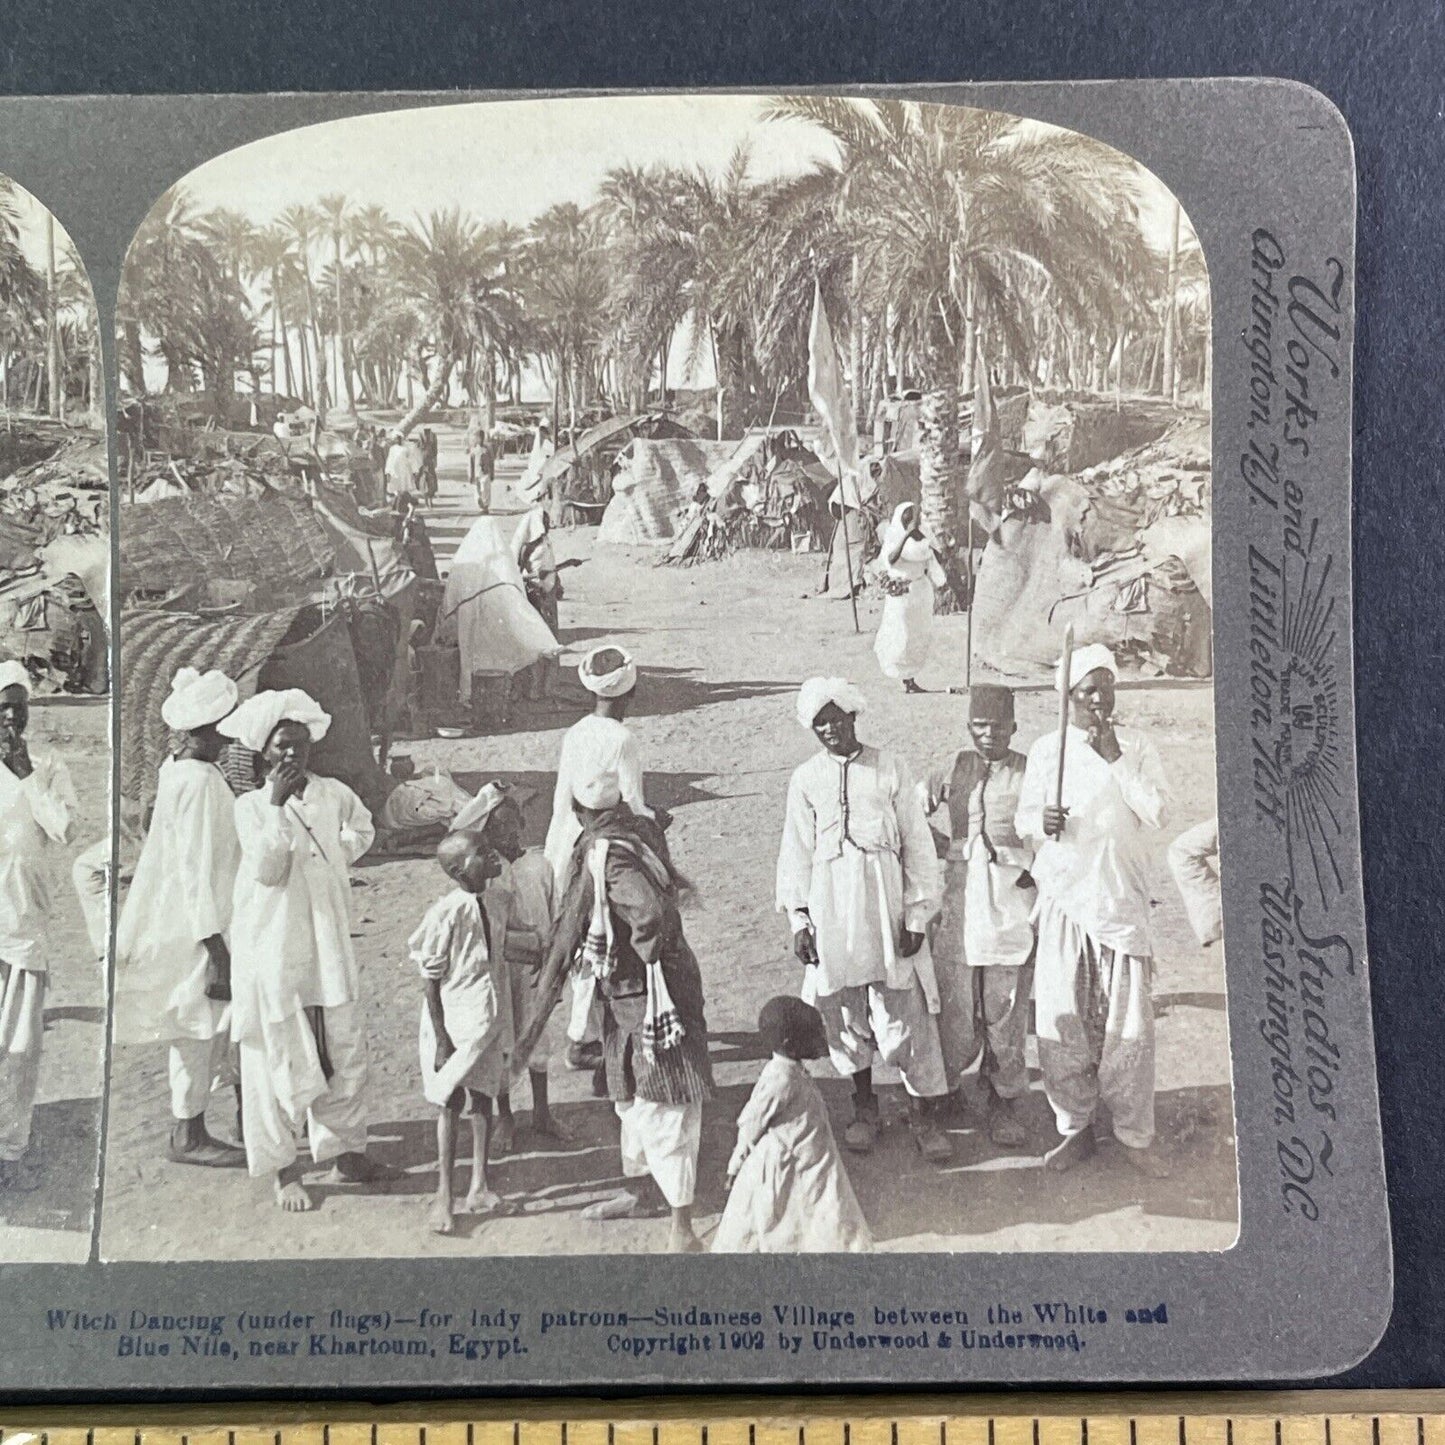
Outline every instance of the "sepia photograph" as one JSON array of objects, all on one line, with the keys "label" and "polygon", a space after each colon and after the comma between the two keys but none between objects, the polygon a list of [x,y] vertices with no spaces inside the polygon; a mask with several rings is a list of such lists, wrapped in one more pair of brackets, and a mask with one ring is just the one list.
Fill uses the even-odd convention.
[{"label": "sepia photograph", "polygon": [[80,1263],[89,1258],[99,1168],[110,881],[109,481],[97,311],[88,277],[70,238],[47,207],[8,177],[0,175],[0,660],[0,1263]]},{"label": "sepia photograph", "polygon": [[[109,1261],[902,1251],[909,1254],[1227,1251],[1240,1220],[1223,950],[1213,687],[1211,297],[1205,258],[1188,215],[1154,174],[1102,141],[1016,115],[964,106],[785,94],[444,103],[315,124],[254,142],[207,161],[151,208],[128,249],[116,313],[121,776],[118,911],[101,1255]],[[59,311],[75,394],[21,348],[5,356],[11,434],[50,433],[90,397],[78,311]],[[70,697],[56,756],[87,756]]]}]

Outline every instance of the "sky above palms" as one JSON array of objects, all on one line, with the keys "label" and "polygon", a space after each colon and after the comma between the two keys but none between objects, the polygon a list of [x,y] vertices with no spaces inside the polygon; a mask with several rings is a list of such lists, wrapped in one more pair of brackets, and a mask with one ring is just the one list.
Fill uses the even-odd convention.
[{"label": "sky above palms", "polygon": [[[228,207],[264,224],[289,205],[314,202],[320,194],[343,193],[355,205],[380,204],[402,221],[441,207],[458,206],[483,222],[506,221],[522,226],[557,202],[587,203],[608,171],[620,165],[695,165],[717,172],[741,142],[750,147],[755,180],[797,173],[833,153],[832,143],[814,127],[797,121],[760,121],[761,96],[692,95],[508,101],[413,108],[305,127],[235,149],[193,171],[183,183],[199,208]],[[1140,171],[1143,211],[1149,239],[1162,250],[1166,246],[1171,193],[1148,173]]]}]

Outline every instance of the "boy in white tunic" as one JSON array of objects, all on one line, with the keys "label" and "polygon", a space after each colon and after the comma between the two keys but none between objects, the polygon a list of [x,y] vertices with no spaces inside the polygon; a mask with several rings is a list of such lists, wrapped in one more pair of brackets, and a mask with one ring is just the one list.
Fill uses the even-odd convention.
[{"label": "boy in white tunic", "polygon": [[[514,1031],[519,1035],[540,1004],[537,985],[555,911],[555,891],[551,867],[541,849],[523,847],[524,804],[530,793],[499,782],[489,783],[455,816],[453,830],[473,832],[502,858],[501,875],[487,890],[488,913],[502,931],[498,940],[508,968]],[[527,1069],[532,1096],[531,1132],[552,1141],[565,1142],[571,1137],[550,1112],[548,1071],[551,1054],[550,1027],[543,1030],[526,1059],[513,1059],[514,1073]],[[492,1142],[494,1154],[506,1154],[514,1146],[516,1130],[508,1087],[497,1096],[498,1116]]]},{"label": "boy in white tunic", "polygon": [[1067,1169],[1094,1151],[1094,1117],[1102,1104],[1126,1159],[1143,1173],[1159,1178],[1168,1168],[1153,1150],[1155,1060],[1151,981],[1149,846],[1165,820],[1167,796],[1160,758],[1148,740],[1113,726],[1116,667],[1108,648],[1094,644],[1072,652],[1067,683],[1070,711],[1065,742],[1062,805],[1055,801],[1060,736],[1054,731],[1039,739],[1029,751],[1016,821],[1018,832],[1038,843],[1033,873],[1038,889],[1035,994],[1040,1067],[1063,1142],[1045,1157],[1050,1169]]},{"label": "boy in white tunic", "polygon": [[803,997],[823,1014],[833,1066],[854,1084],[854,1118],[845,1131],[845,1146],[866,1153],[875,1143],[881,1118],[871,1079],[874,1055],[899,1069],[910,1103],[912,1134],[919,1149],[930,1162],[945,1163],[953,1157],[952,1145],[938,1122],[948,1088],[937,1028],[938,991],[924,935],[942,900],[940,868],[920,795],[909,769],[901,757],[858,742],[855,724],[864,702],[858,688],[839,678],[813,678],[799,692],[797,716],[823,747],[792,774],[777,872],[777,904],[792,922],[795,953],[805,968]]},{"label": "boy in white tunic", "polygon": [[[559,758],[552,817],[543,847],[559,895],[565,887],[574,847],[582,831],[574,806],[577,782],[608,774],[616,776],[624,803],[637,815],[651,819],[654,815],[643,799],[644,775],[636,740],[624,721],[638,682],[638,668],[630,655],[613,645],[593,648],[578,666],[579,681],[596,699],[593,712],[573,725],[564,736]],[[568,1028],[568,1063],[575,1068],[593,1067],[601,1061],[600,1025],[591,978],[572,977],[572,1005]]]},{"label": "boy in white tunic", "polygon": [[968,692],[970,744],[929,777],[926,804],[929,815],[946,806],[949,829],[943,904],[931,941],[941,1001],[939,1029],[949,1085],[957,1091],[964,1073],[981,1054],[980,1075],[988,1090],[989,1137],[1002,1147],[1018,1147],[1027,1137],[1017,1106],[1029,1088],[1025,1051],[1033,975],[1034,932],[1031,916],[1037,894],[1030,873],[1034,851],[1017,833],[1014,822],[1027,759],[1009,746],[1016,729],[1013,691],[1003,686],[976,683]]},{"label": "boy in white tunic", "polygon": [[41,1055],[51,913],[50,846],[69,841],[76,801],[68,771],[60,760],[30,751],[23,737],[29,721],[30,678],[21,662],[0,662],[0,1190],[33,1188],[37,1181],[23,1161],[28,1149]]},{"label": "boy in white tunic", "polygon": [[430,1211],[430,1229],[445,1236],[454,1232],[453,1172],[459,1119],[466,1108],[473,1138],[472,1181],[463,1209],[468,1214],[498,1213],[504,1202],[489,1187],[487,1172],[489,1136],[493,1102],[506,1086],[513,1042],[509,971],[498,945],[500,929],[486,898],[488,886],[502,871],[502,859],[477,833],[452,831],[438,847],[438,863],[456,887],[430,907],[409,943],[410,956],[426,981],[419,1040],[424,1096],[437,1109],[438,1189]]},{"label": "boy in white tunic", "polygon": [[315,1163],[333,1162],[331,1182],[372,1182],[389,1174],[365,1155],[367,1047],[360,1014],[358,973],[350,937],[350,867],[372,846],[373,819],[357,796],[340,781],[307,772],[311,745],[325,735],[331,719],[303,690],[257,693],[221,724],[219,729],[262,757],[269,771],[269,782],[234,801],[241,856],[234,898],[232,938],[233,1035],[239,1045],[243,1104],[243,1135],[250,1174],[272,1178],[278,1204],[286,1211],[308,1211],[314,1203],[302,1185],[296,1136],[305,1127]]},{"label": "boy in white tunic", "polygon": [[228,940],[240,850],[236,835],[233,796],[216,762],[225,743],[215,726],[236,708],[237,685],[221,672],[181,668],[161,709],[164,722],[180,738],[176,753],[161,764],[151,821],[118,925],[115,1027],[117,1043],[168,1043],[172,1128],[167,1154],[172,1162],[217,1167],[242,1167],[245,1151],[210,1136],[204,1114],[216,1083],[235,1083],[230,1036],[231,965]]}]

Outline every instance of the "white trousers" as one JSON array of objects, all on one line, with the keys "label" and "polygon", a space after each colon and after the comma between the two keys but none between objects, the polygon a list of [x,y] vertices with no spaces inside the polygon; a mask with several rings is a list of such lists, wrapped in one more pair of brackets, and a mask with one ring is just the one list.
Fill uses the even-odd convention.
[{"label": "white trousers", "polygon": [[108,936],[108,911],[111,853],[110,838],[103,838],[78,854],[72,867],[72,881],[80,903],[93,956],[103,960],[106,956]]},{"label": "white trousers", "polygon": [[208,1039],[185,1038],[173,1041],[169,1047],[169,1076],[172,1116],[177,1120],[188,1120],[204,1115],[214,1088],[236,1083],[236,1070],[228,1032],[224,1030]]},{"label": "white trousers", "polygon": [[873,1066],[877,1059],[899,1070],[906,1092],[912,1097],[933,1098],[948,1093],[948,1081],[941,1048],[937,1018],[929,1013],[920,982],[915,977],[908,988],[892,989],[881,983],[847,987],[832,994],[817,994],[812,1002],[822,1016],[831,1062],[839,1074],[847,1078]]},{"label": "white trousers", "polygon": [[[312,1100],[299,1118],[292,1114],[277,1095],[278,1074],[289,1069],[289,1058],[271,1058],[261,1042],[247,1039],[239,1045],[243,1111],[243,1134],[249,1174],[254,1178],[273,1174],[297,1161],[302,1130],[307,1133],[311,1158],[320,1164],[343,1154],[365,1152],[367,1123],[363,1096],[367,1073],[367,1047],[356,1004],[324,1009],[326,1043],[333,1072],[324,1093]],[[287,1022],[297,1036],[294,1049],[315,1049],[298,1031],[311,1029],[304,1013]]]},{"label": "white trousers", "polygon": [[637,1099],[613,1105],[621,1124],[620,1142],[624,1178],[653,1177],[670,1208],[690,1207],[694,1200],[700,1144],[702,1104],[666,1104]]},{"label": "white trousers", "polygon": [[595,979],[591,974],[581,975],[574,973],[571,977],[572,999],[566,1037],[573,1043],[578,1044],[601,1041],[601,1011],[596,1001]]},{"label": "white trousers", "polygon": [[39,1080],[43,1032],[43,1009],[48,975],[17,969],[0,961],[0,1162],[20,1161],[29,1148],[34,1107]]}]

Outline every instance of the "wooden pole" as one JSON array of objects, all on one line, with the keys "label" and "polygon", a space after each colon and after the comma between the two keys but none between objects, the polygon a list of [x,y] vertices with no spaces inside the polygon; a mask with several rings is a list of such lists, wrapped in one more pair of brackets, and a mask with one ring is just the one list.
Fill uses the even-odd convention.
[{"label": "wooden pole", "polygon": [[1054,798],[1055,806],[1062,808],[1063,788],[1070,691],[1069,680],[1073,647],[1073,628],[1071,624],[1065,628],[1058,681],[1059,703],[1059,743]]},{"label": "wooden pole", "polygon": [[972,544],[972,522],[971,515],[966,509],[964,518],[965,538],[965,583],[967,595],[965,646],[965,687],[971,689],[972,671],[972,653],[973,633],[972,618],[974,595]]},{"label": "wooden pole", "polygon": [[861,631],[856,600],[856,588],[851,559],[851,550],[847,518],[848,504],[841,466],[839,471],[840,521],[844,544],[846,569],[849,585],[849,596],[855,634]]}]

